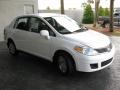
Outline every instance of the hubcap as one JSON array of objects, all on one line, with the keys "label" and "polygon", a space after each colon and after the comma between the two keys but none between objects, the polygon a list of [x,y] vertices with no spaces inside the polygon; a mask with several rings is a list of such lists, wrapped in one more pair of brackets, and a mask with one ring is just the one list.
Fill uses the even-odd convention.
[{"label": "hubcap", "polygon": [[9,52],[12,54],[16,53],[15,52],[15,46],[11,43],[10,42],[9,48]]},{"label": "hubcap", "polygon": [[66,63],[64,57],[60,56],[58,60],[58,63],[60,71],[64,73],[67,72],[67,68]]}]

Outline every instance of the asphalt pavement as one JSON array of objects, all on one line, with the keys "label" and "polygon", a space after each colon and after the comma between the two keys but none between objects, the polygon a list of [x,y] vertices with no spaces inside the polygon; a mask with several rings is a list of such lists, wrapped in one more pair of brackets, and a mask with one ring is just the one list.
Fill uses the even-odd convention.
[{"label": "asphalt pavement", "polygon": [[16,57],[11,56],[9,53],[5,43],[4,42],[0,42],[0,90],[120,90],[120,37],[112,37],[111,39],[114,44],[115,44],[116,48],[115,60],[114,61],[109,67],[97,72],[89,73],[77,72],[73,75],[65,77],[60,75],[61,74],[57,73],[51,63],[45,60],[28,54],[22,53],[21,53]]}]

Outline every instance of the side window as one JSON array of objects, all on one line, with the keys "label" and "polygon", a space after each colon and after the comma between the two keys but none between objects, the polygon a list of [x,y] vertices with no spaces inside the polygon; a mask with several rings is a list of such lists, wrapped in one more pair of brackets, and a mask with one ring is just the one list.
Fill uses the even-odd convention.
[{"label": "side window", "polygon": [[28,31],[29,29],[28,18],[19,18],[16,23],[15,28],[18,29]]},{"label": "side window", "polygon": [[52,18],[50,17],[45,17],[47,18],[43,18],[56,29],[58,29],[58,26],[56,25],[58,25],[56,21]]},{"label": "side window", "polygon": [[40,33],[41,30],[48,30],[50,35],[51,36],[55,36],[54,32],[51,30],[51,29],[45,22],[38,18],[34,17],[32,17],[30,21],[30,30],[31,32]]},{"label": "side window", "polygon": [[39,20],[36,18],[31,18],[30,21],[30,31],[33,32],[39,33]]}]

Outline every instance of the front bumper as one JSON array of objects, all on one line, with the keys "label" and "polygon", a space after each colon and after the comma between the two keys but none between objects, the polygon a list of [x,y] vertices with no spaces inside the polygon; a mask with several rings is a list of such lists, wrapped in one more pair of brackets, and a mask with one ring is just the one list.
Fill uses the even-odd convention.
[{"label": "front bumper", "polygon": [[114,45],[110,52],[103,53],[95,56],[89,56],[78,53],[74,54],[74,58],[76,65],[76,69],[77,71],[90,72],[98,71],[107,67],[113,62],[114,58],[115,50],[115,48]]}]

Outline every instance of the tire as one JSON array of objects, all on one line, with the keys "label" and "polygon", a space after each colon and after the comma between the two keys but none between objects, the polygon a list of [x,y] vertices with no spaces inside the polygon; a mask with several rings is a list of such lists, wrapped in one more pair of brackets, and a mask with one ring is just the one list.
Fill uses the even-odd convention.
[{"label": "tire", "polygon": [[14,56],[18,55],[18,52],[15,45],[11,40],[8,44],[9,53]]},{"label": "tire", "polygon": [[56,58],[57,62],[56,60],[56,64],[58,72],[65,76],[68,75],[73,74],[75,71],[75,66],[72,58],[69,54],[65,53],[59,53]]}]

